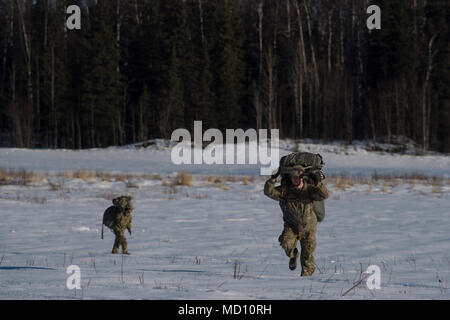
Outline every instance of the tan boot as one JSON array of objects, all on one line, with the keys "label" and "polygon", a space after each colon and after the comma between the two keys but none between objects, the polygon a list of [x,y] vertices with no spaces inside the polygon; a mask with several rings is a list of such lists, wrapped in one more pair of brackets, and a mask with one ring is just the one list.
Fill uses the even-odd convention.
[{"label": "tan boot", "polygon": [[316,267],[311,267],[313,268],[306,269],[302,268],[301,276],[312,276],[314,274],[315,268]]}]

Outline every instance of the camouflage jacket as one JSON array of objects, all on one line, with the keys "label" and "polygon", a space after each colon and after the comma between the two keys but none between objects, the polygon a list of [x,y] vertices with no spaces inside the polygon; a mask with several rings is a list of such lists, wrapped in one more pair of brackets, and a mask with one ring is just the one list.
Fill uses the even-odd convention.
[{"label": "camouflage jacket", "polygon": [[124,232],[126,228],[129,232],[131,235],[131,229],[132,217],[131,212],[126,213],[126,211],[121,210],[116,207],[114,207],[117,211],[121,211],[115,215],[114,222],[112,228],[115,231]]},{"label": "camouflage jacket", "polygon": [[275,187],[275,180],[270,179],[265,183],[264,192],[265,194],[272,199],[278,201],[282,210],[285,226],[292,228],[294,232],[299,233],[313,231],[317,223],[317,218],[312,208],[312,203],[315,201],[319,201],[327,199],[329,194],[325,186],[321,182],[316,186],[311,184],[305,183],[302,189],[297,189],[293,187],[281,186]]}]

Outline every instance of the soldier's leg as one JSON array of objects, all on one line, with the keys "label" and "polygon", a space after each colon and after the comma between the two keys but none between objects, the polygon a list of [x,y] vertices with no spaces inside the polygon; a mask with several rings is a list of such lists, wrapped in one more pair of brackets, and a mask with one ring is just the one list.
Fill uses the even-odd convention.
[{"label": "soldier's leg", "polygon": [[129,254],[128,251],[127,241],[125,236],[126,235],[122,234],[121,239],[122,250],[123,254]]},{"label": "soldier's leg", "polygon": [[297,236],[293,231],[292,229],[288,227],[284,227],[284,229],[282,233],[279,237],[278,239],[281,247],[285,250],[286,255],[290,258],[294,257],[294,250],[296,247],[298,240]]},{"label": "soldier's leg", "polygon": [[306,234],[300,239],[301,247],[301,253],[300,257],[302,268],[301,276],[310,276],[314,273],[315,269],[315,262],[314,258],[313,253],[316,247],[316,236],[315,231],[311,231]]},{"label": "soldier's leg", "polygon": [[114,232],[115,238],[113,247],[112,252],[113,254],[117,254],[121,243],[121,237],[120,232],[113,230]]},{"label": "soldier's leg", "polygon": [[298,255],[298,249],[296,248],[298,240],[297,234],[295,234],[291,228],[285,226],[285,227],[282,233],[279,237],[279,241],[281,246],[285,251],[286,255],[290,258],[289,265],[289,269],[294,270],[295,269],[297,265]]}]

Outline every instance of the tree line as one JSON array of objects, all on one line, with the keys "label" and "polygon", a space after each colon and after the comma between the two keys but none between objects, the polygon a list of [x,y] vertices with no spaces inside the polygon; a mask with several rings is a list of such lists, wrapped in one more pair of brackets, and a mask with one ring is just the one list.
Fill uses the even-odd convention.
[{"label": "tree line", "polygon": [[[439,0],[126,0],[0,0],[0,146],[39,148],[70,148],[74,149],[120,145],[156,138],[169,138],[175,128],[192,128],[194,120],[203,120],[203,128],[279,128],[281,137],[352,141],[356,139],[390,142],[402,137],[410,138],[427,150],[450,151],[449,128],[449,79],[449,1]],[[74,4],[81,8],[81,30],[66,29],[66,7]],[[366,27],[367,9],[372,3],[381,7],[381,30],[370,30]]]}]

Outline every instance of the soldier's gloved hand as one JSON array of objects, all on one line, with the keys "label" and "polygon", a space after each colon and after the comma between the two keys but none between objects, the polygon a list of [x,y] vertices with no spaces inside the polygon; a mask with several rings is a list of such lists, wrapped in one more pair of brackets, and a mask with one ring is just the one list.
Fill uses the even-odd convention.
[{"label": "soldier's gloved hand", "polygon": [[280,173],[280,171],[278,168],[277,172],[272,175],[270,180],[274,182],[275,182]]},{"label": "soldier's gloved hand", "polygon": [[307,172],[307,177],[312,181],[315,186],[317,186],[321,180],[321,176],[319,172],[309,172],[308,174]]},{"label": "soldier's gloved hand", "polygon": [[276,176],[275,179],[272,175],[271,178],[270,177],[267,181],[267,183],[274,184],[276,183]]}]

